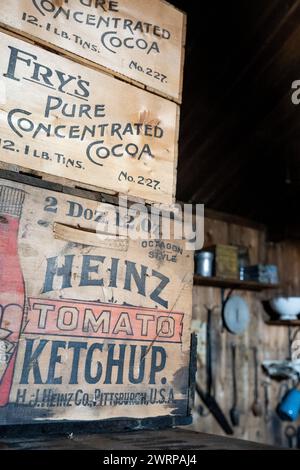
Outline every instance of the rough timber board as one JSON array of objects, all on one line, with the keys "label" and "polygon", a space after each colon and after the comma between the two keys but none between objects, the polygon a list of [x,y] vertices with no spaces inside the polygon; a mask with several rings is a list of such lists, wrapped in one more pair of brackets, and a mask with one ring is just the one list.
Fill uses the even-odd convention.
[{"label": "rough timber board", "polygon": [[[156,242],[132,240],[121,241],[90,240],[94,230],[105,226],[107,220],[114,221],[109,216],[113,206],[0,178],[0,301],[1,307],[0,330],[0,375],[0,424],[66,420],[103,420],[113,418],[150,418],[158,416],[184,416],[188,415],[189,387],[190,337],[193,254],[184,250],[182,245],[177,242],[154,248]],[[122,394],[129,393],[135,404],[122,404]],[[90,246],[83,233],[88,233]]]},{"label": "rough timber board", "polygon": [[171,203],[174,199],[176,176],[179,107],[174,103],[120,81],[102,72],[98,72],[9,35],[0,32],[0,103],[1,107],[0,136],[0,161],[7,164],[66,179],[92,187],[134,196],[152,202]]},{"label": "rough timber board", "polygon": [[177,101],[181,102],[182,75],[183,69],[186,15],[163,0],[118,0],[114,1],[82,0],[10,0],[2,4],[0,10],[0,22],[5,26],[13,29],[44,44],[76,55],[107,69],[116,74],[143,84],[154,91]]}]

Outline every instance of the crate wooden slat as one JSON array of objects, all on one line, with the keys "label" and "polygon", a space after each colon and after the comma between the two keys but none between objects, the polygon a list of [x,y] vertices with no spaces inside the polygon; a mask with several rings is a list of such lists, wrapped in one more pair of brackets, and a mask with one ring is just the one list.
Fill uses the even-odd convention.
[{"label": "crate wooden slat", "polygon": [[175,101],[181,102],[182,79],[184,56],[186,15],[163,0],[124,0],[110,1],[64,0],[60,2],[53,0],[42,1],[11,0],[2,4],[0,11],[0,22],[4,27],[9,28],[39,43],[56,50],[68,54],[73,58],[86,61],[113,74]]},{"label": "crate wooden slat", "polygon": [[116,227],[116,220],[126,220],[114,218],[115,210],[114,206],[64,193],[20,183],[1,178],[0,183],[0,302],[1,306],[0,327],[0,424],[25,423],[46,421],[103,420],[114,418],[151,418],[163,416],[187,416],[189,406],[190,329],[192,302],[193,253],[184,250],[184,243],[172,240],[162,245],[148,239],[134,240],[123,235],[112,238],[102,236],[106,229],[110,234]]},{"label": "crate wooden slat", "polygon": [[5,169],[13,169],[17,166],[22,170],[26,169],[44,177],[62,178],[72,184],[87,186],[91,189],[100,189],[135,197],[151,202],[171,203],[175,198],[179,107],[174,103],[101,73],[64,58],[6,34],[0,32],[0,61],[3,72],[0,81],[1,120],[0,125],[0,161],[6,165]]}]

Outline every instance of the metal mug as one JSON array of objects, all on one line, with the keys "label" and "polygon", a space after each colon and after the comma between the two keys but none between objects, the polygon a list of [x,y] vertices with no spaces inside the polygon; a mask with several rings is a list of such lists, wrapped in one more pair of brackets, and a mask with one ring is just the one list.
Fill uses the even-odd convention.
[{"label": "metal mug", "polygon": [[300,411],[300,392],[297,388],[292,388],[285,394],[281,401],[278,407],[278,414],[282,420],[291,421],[295,421],[299,417]]},{"label": "metal mug", "polygon": [[213,274],[213,262],[214,256],[212,252],[205,251],[201,251],[195,254],[196,266],[196,274],[197,274],[204,277],[211,277]]}]

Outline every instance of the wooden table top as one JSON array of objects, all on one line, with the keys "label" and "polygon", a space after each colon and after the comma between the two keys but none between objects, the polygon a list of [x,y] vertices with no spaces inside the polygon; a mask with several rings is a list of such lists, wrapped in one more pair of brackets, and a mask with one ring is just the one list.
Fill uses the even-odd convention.
[{"label": "wooden table top", "polygon": [[47,435],[38,435],[31,437],[22,436],[16,437],[0,437],[0,450],[162,450],[172,450],[177,451],[182,450],[260,450],[267,449],[271,450],[275,448],[269,446],[247,441],[196,432],[180,428],[160,430],[155,431],[147,430],[122,433],[90,434]]}]

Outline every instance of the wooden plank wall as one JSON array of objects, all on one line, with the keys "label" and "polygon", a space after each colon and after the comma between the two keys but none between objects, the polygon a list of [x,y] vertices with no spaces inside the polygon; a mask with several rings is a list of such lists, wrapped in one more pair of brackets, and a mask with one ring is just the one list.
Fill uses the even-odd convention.
[{"label": "wooden plank wall", "polygon": [[[205,343],[206,321],[207,316],[205,305],[218,307],[213,314],[213,371],[215,378],[214,383],[217,400],[228,417],[232,402],[231,343],[237,343],[237,372],[239,408],[241,413],[240,426],[235,429],[235,437],[259,442],[286,446],[287,442],[284,434],[284,430],[287,424],[280,421],[275,411],[278,402],[279,386],[276,382],[272,381],[270,387],[270,417],[267,422],[265,417],[254,417],[251,411],[251,406],[253,402],[254,382],[253,356],[252,347],[257,345],[259,361],[266,359],[284,358],[288,357],[288,327],[267,326],[263,319],[265,313],[260,301],[274,295],[274,291],[259,293],[235,291],[247,301],[251,314],[250,327],[244,335],[238,337],[229,333],[222,327],[221,308],[221,289],[206,287],[194,286],[193,297],[193,328],[198,334],[198,380],[204,389],[206,383],[205,364]],[[245,245],[249,246],[251,263],[262,262],[276,262],[279,266],[282,284],[285,292],[296,294],[299,288],[300,270],[300,243],[287,242],[277,245],[270,245],[266,243],[266,235],[264,231],[219,220],[205,219],[205,244],[220,243],[228,243]],[[201,402],[196,395],[195,407],[193,414],[194,421],[192,428],[198,431],[222,435],[222,430],[211,415],[200,417],[197,410]],[[259,391],[260,401],[264,406],[264,390],[261,383],[268,378],[259,370]]]},{"label": "wooden plank wall", "polygon": [[267,252],[267,262],[278,264],[281,275],[280,289],[278,293],[283,293],[290,296],[299,295],[300,283],[300,241],[287,241],[279,243],[275,243],[269,244]]}]

